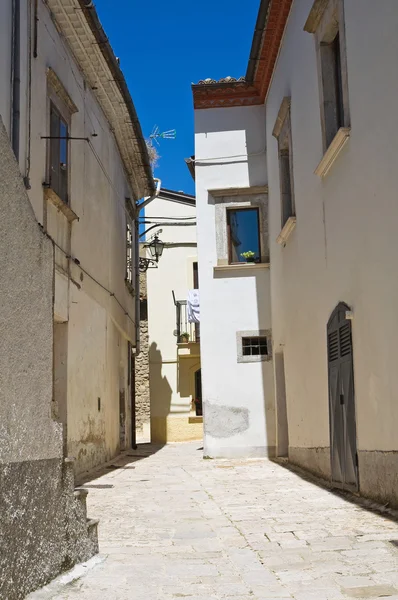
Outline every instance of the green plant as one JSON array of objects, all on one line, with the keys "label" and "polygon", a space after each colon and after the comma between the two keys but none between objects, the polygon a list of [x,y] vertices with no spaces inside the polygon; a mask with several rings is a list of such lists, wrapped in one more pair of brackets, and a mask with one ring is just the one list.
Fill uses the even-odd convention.
[{"label": "green plant", "polygon": [[245,261],[253,262],[255,258],[255,252],[251,251],[247,251],[242,253],[241,252],[241,256],[247,260]]},{"label": "green plant", "polygon": [[189,341],[190,335],[188,332],[183,332],[180,334],[180,338],[183,339],[187,339],[185,340]]}]

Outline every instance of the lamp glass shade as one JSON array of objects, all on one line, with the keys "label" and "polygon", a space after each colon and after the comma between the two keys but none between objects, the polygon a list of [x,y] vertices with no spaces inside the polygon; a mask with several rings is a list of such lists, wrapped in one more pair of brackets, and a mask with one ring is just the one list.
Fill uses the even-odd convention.
[{"label": "lamp glass shade", "polygon": [[149,245],[149,250],[152,257],[154,259],[155,259],[157,263],[159,259],[162,255],[164,247],[164,243],[156,236],[153,240]]}]

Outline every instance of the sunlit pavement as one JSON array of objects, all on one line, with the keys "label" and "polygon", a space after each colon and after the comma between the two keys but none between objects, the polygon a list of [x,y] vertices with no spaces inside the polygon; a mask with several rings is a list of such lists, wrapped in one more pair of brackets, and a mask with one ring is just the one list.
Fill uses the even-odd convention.
[{"label": "sunlit pavement", "polygon": [[[87,572],[85,576],[57,592],[53,597],[60,599],[103,600],[168,600],[175,599],[282,600],[293,598],[297,600],[335,600],[343,598],[398,598],[398,527],[396,522],[369,511],[306,480],[282,466],[266,460],[203,460],[200,442],[168,445],[146,457],[128,458],[120,463],[124,468],[107,470],[105,475],[89,482],[89,517],[100,519],[100,552],[105,560]],[[141,455],[153,450],[148,445],[139,447],[135,454]]]}]

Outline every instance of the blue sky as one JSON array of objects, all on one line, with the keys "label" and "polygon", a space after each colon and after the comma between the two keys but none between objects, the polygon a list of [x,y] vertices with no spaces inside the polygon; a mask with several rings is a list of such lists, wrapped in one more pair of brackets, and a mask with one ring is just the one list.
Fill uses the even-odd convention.
[{"label": "blue sky", "polygon": [[161,178],[163,187],[194,194],[194,183],[183,160],[194,152],[193,107],[190,83],[209,77],[217,79],[229,75],[237,77],[245,74],[260,0],[202,0],[193,3],[180,0],[95,0],[95,4],[104,28],[118,57],[134,101],[145,137],[149,136],[154,126],[158,125],[160,130],[177,129],[177,140],[161,140],[159,150],[161,157],[154,175]]}]

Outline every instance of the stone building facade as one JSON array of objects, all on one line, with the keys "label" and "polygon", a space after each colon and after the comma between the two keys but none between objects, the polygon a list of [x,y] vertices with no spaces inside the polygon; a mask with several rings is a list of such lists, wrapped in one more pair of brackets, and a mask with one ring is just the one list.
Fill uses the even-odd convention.
[{"label": "stone building facade", "polygon": [[57,416],[53,401],[53,322],[54,246],[36,222],[7,134],[0,116],[0,278],[1,300],[0,339],[0,598],[10,600],[22,600],[27,594],[77,562],[86,560],[98,551],[97,522],[86,518],[86,490],[74,490],[73,460],[63,458],[63,428]]},{"label": "stone building facade", "polygon": [[140,353],[136,356],[135,363],[135,390],[136,412],[136,435],[137,441],[150,441],[150,395],[149,372],[149,347],[148,324],[147,297],[147,273],[140,273]]}]

